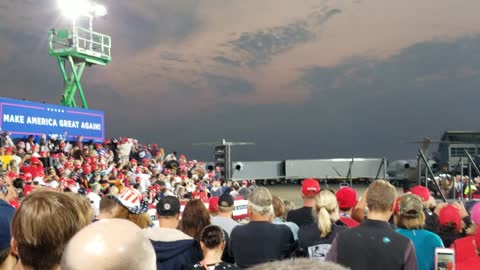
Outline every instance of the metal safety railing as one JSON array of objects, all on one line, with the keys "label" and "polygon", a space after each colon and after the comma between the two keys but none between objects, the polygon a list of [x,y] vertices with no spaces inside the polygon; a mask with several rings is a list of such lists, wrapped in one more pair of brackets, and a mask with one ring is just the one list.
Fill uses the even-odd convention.
[{"label": "metal safety railing", "polygon": [[[419,186],[421,183],[421,162],[423,161],[425,168],[425,186],[428,187],[428,181],[427,181],[429,174],[432,178],[432,182],[439,191],[442,200],[445,202],[447,201],[445,196],[442,192],[430,165],[422,150],[423,149],[419,149],[418,163],[417,164]],[[468,191],[468,199],[471,200],[473,199],[472,179],[472,169],[476,171],[477,176],[480,176],[480,171],[468,150],[469,149],[464,149],[465,156],[468,158],[468,181],[467,185]],[[454,182],[453,189],[453,199],[462,199],[464,192],[463,188],[463,184],[461,190],[460,189],[461,194],[462,194],[460,198],[456,198],[457,186],[456,188],[457,183]],[[464,162],[461,158],[459,161],[460,172],[462,180],[462,184],[463,182],[464,176]],[[453,181],[456,181],[455,178]]]},{"label": "metal safety railing", "polygon": [[418,180],[420,186],[421,182],[421,161],[423,161],[425,166],[425,187],[429,188],[428,187],[428,175],[430,174],[431,178],[432,176],[432,181],[437,189],[441,192],[439,192],[441,199],[445,202],[447,202],[445,195],[442,193],[439,185],[435,179],[435,176],[425,155],[421,148],[419,150],[418,162],[417,163],[417,168],[419,172],[418,174],[419,176]]},{"label": "metal safety railing", "polygon": [[[471,155],[467,149],[464,149],[466,155],[468,159],[468,170],[469,174],[468,185],[467,185],[469,193],[469,200],[472,200],[473,196],[472,191],[472,180],[473,182],[472,173],[472,168],[474,169],[478,177],[479,175],[480,177],[480,172]],[[462,167],[462,171],[463,173],[463,169]]]},{"label": "metal safety railing", "polygon": [[61,53],[66,52],[79,53],[98,58],[109,59],[111,58],[111,37],[82,27],[76,27],[73,32],[66,29],[57,30],[53,29],[49,32],[49,48],[51,53]]},{"label": "metal safety railing", "polygon": [[78,51],[84,52],[85,53],[96,57],[107,58],[111,57],[111,37],[97,32],[95,32],[81,27],[77,27],[76,40],[77,47]]}]

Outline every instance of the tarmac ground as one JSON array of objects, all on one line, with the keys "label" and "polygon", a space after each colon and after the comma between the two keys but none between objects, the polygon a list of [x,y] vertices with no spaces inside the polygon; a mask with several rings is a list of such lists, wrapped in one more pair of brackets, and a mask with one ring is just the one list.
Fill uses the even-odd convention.
[{"label": "tarmac ground", "polygon": [[[278,196],[284,200],[289,200],[293,202],[297,208],[302,206],[303,202],[301,196],[301,188],[300,184],[287,183],[289,184],[278,184],[273,186],[269,185],[266,185],[270,192]],[[353,188],[357,191],[358,200],[360,200],[369,184],[353,184]],[[327,186],[323,181],[321,184],[321,189],[327,188],[336,191],[341,187],[340,182],[329,182]],[[403,194],[403,189],[398,187],[397,188],[397,195]]]}]

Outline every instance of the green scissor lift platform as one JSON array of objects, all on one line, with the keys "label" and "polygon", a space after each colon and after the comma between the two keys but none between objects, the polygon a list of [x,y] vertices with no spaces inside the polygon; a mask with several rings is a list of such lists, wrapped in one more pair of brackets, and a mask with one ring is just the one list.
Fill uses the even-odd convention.
[{"label": "green scissor lift platform", "polygon": [[[52,29],[49,33],[49,55],[56,57],[58,63],[61,71],[65,86],[64,93],[61,99],[61,104],[70,107],[77,107],[75,96],[77,90],[81,100],[83,108],[88,109],[88,105],[80,81],[86,66],[97,65],[107,65],[111,60],[111,37],[91,30],[74,26],[72,30],[63,29],[59,30]],[[67,74],[66,65],[70,66],[71,74]]]}]

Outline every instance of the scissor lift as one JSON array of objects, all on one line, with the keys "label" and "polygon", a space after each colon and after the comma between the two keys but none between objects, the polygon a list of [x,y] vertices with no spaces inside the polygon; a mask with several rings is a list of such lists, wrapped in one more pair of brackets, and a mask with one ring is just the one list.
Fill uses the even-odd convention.
[{"label": "scissor lift", "polygon": [[[111,60],[111,37],[100,33],[95,32],[90,29],[75,26],[70,30],[64,29],[58,30],[52,29],[49,33],[49,55],[56,57],[64,82],[65,88],[61,100],[62,105],[70,107],[78,107],[76,103],[75,96],[77,90],[81,100],[83,108],[88,109],[87,101],[80,81],[86,66],[97,65],[107,65]],[[70,66],[70,70],[71,74],[67,74],[66,66]]]}]

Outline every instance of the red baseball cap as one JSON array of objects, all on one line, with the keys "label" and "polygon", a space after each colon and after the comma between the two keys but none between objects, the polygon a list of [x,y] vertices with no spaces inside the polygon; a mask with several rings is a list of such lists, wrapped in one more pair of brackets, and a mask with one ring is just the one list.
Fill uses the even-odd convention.
[{"label": "red baseball cap", "polygon": [[218,204],[219,198],[218,196],[214,196],[216,197],[211,197],[209,200],[209,205],[208,209],[210,213],[215,213],[219,212]]},{"label": "red baseball cap", "polygon": [[348,187],[342,187],[337,191],[336,196],[338,204],[340,209],[345,210],[351,209],[352,208],[356,205],[357,201],[357,195],[356,191],[352,188]]},{"label": "red baseball cap", "polygon": [[11,155],[13,152],[13,147],[5,147],[4,150],[6,155]]},{"label": "red baseball cap", "polygon": [[27,181],[28,180],[32,180],[32,178],[33,178],[31,173],[27,172],[29,173],[25,173],[24,176],[25,180]]},{"label": "red baseball cap", "polygon": [[450,204],[441,209],[439,212],[438,220],[440,225],[445,225],[449,223],[451,223],[455,224],[456,228],[459,229],[462,227],[462,221],[460,213],[460,210],[454,206]]},{"label": "red baseball cap", "polygon": [[316,179],[310,178],[302,181],[302,193],[307,196],[312,197],[319,193],[320,191],[320,187],[319,183]]},{"label": "red baseball cap", "polygon": [[402,197],[397,197],[395,201],[394,208],[394,214],[398,214],[399,212],[399,204]]},{"label": "red baseball cap", "polygon": [[410,192],[420,197],[424,203],[425,202],[428,201],[430,197],[430,192],[427,187],[422,186],[418,185],[413,187],[410,189]]},{"label": "red baseball cap", "polygon": [[15,208],[16,209],[18,209],[20,206],[20,204],[18,200],[16,199],[12,200],[11,201],[10,199],[9,204]]},{"label": "red baseball cap", "polygon": [[26,196],[32,192],[33,190],[34,192],[35,186],[30,185],[26,185],[23,190],[24,197],[25,196]]},{"label": "red baseball cap", "polygon": [[12,179],[16,177],[16,173],[12,171],[9,171],[7,175],[8,177]]}]

